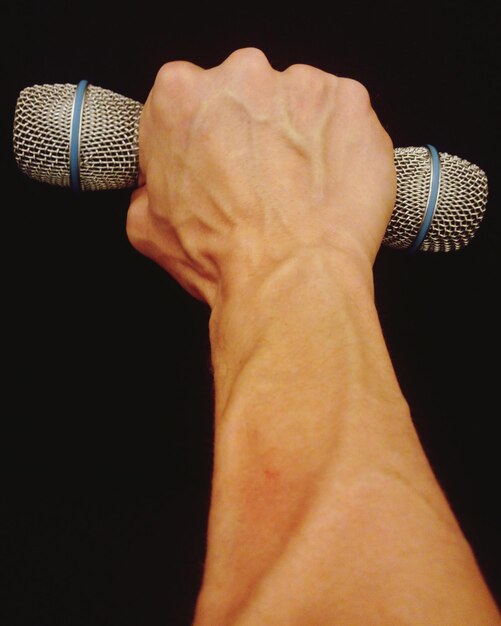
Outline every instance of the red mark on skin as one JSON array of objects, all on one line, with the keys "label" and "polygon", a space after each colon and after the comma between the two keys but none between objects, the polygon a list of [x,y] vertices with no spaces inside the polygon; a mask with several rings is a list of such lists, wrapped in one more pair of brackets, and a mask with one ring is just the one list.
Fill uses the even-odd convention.
[{"label": "red mark on skin", "polygon": [[280,476],[280,471],[269,468],[265,468],[264,471],[264,475],[267,479],[271,480],[275,480],[279,478]]}]

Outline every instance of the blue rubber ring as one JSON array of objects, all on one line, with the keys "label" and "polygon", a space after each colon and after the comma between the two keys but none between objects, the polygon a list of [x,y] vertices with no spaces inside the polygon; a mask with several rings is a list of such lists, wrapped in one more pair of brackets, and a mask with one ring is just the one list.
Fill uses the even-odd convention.
[{"label": "blue rubber ring", "polygon": [[88,84],[88,80],[81,80],[77,86],[73,107],[70,135],[70,185],[73,191],[77,192],[81,191],[80,170],[80,136],[82,116],[85,93]]},{"label": "blue rubber ring", "polygon": [[438,196],[441,173],[439,153],[434,146],[427,144],[428,149],[432,160],[431,169],[431,181],[428,201],[421,226],[415,240],[412,245],[408,250],[410,254],[416,252],[420,247],[428,232],[432,220],[435,213],[438,201]]}]

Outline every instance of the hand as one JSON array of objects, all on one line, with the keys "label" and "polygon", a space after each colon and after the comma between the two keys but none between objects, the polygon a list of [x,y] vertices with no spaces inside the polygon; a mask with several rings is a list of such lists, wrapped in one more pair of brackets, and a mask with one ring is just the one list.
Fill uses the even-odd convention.
[{"label": "hand", "polygon": [[396,184],[392,143],[373,110],[366,89],[354,80],[338,77],[307,65],[294,65],[282,72],[275,71],[260,50],[246,49],[235,51],[220,65],[207,71],[186,61],[170,62],[161,68],[144,108],[140,126],[140,188],[133,193],[126,230],[133,245],[171,273],[190,293],[213,306],[219,291],[239,280],[265,276],[280,262],[308,248],[346,257],[370,273],[394,205]]}]

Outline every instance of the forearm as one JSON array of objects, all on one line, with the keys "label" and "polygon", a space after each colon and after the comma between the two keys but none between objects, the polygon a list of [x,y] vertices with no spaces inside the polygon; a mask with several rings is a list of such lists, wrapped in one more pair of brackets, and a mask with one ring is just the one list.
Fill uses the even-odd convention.
[{"label": "forearm", "polygon": [[[216,399],[215,463],[205,579],[198,608],[197,624],[262,624],[390,623],[390,619],[429,624],[430,615],[452,621],[454,607],[447,605],[447,584],[471,591],[471,606],[478,624],[492,622],[494,613],[472,556],[422,452],[387,353],[374,306],[370,274],[321,254],[315,257],[290,259],[277,267],[257,288],[252,278],[239,281],[238,289],[225,289],[213,309],[211,331]],[[478,601],[481,594],[490,622],[479,620]],[[418,611],[405,613],[417,601]]]},{"label": "forearm", "polygon": [[395,203],[396,181],[393,145],[374,112],[366,89],[358,82],[296,64],[279,73],[259,50],[250,49],[233,52],[221,65],[206,71],[184,61],[162,67],[140,117],[141,190],[135,191],[126,222],[130,241],[173,275],[190,293],[206,301],[212,309],[210,329],[216,394],[215,461],[206,568],[195,620],[197,626],[308,626],[338,624],[499,624],[497,613],[472,556],[423,454],[387,354],[373,301],[371,269]]}]

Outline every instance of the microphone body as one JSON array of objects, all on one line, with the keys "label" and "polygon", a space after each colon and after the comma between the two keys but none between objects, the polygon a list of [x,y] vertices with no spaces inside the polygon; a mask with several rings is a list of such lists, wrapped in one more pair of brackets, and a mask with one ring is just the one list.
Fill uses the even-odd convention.
[{"label": "microphone body", "polygon": [[[139,171],[139,123],[143,104],[108,90],[81,81],[78,86],[66,84],[36,85],[22,90],[17,101],[14,122],[13,143],[16,162],[21,171],[37,181],[80,190],[108,190],[135,187]],[[488,193],[487,176],[478,166],[456,156],[438,152],[432,145],[424,147],[395,148],[394,154],[397,177],[397,193],[395,206],[383,240],[384,246],[411,251],[447,251],[460,249],[471,241],[482,221],[486,208]]]}]

